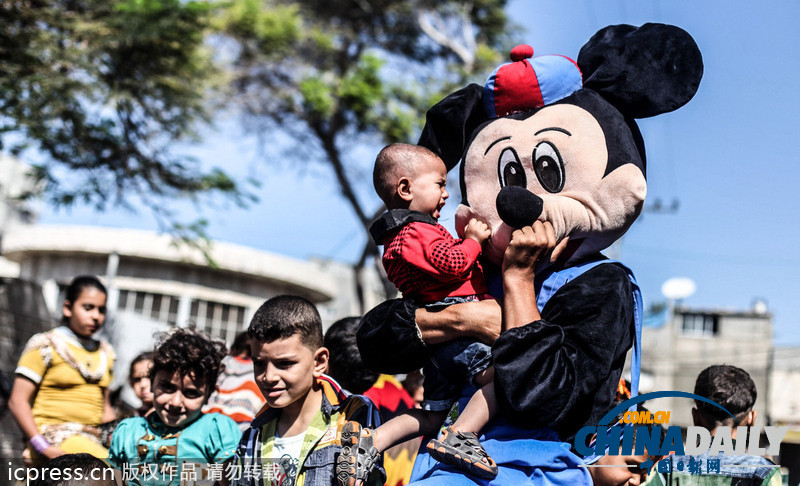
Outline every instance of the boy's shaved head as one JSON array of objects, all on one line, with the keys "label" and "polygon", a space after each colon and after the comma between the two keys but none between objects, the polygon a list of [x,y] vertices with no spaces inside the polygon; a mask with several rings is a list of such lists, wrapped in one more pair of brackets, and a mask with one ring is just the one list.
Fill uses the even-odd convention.
[{"label": "boy's shaved head", "polygon": [[253,316],[247,332],[251,341],[270,342],[298,335],[302,344],[314,351],[323,346],[323,338],[321,318],[314,304],[302,297],[291,295],[281,295],[272,298],[263,303]]},{"label": "boy's shaved head", "polygon": [[425,147],[402,143],[395,143],[382,148],[376,159],[373,174],[373,181],[376,192],[390,210],[395,208],[397,183],[402,177],[414,178],[421,167],[432,157],[441,160],[438,156]]}]

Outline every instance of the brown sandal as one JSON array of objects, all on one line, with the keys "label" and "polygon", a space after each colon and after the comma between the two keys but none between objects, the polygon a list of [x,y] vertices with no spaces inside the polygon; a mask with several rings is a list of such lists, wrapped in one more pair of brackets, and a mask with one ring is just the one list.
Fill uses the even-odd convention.
[{"label": "brown sandal", "polygon": [[358,422],[349,421],[342,427],[341,440],[342,448],[336,461],[336,477],[340,486],[355,486],[358,480],[364,484],[380,459],[381,454],[373,445],[374,432],[368,428],[362,428]]},{"label": "brown sandal", "polygon": [[459,469],[483,479],[494,479],[498,473],[497,465],[481,445],[476,434],[472,432],[459,432],[448,426],[443,431],[439,438],[429,441],[426,447],[431,457],[440,462],[454,466]]}]

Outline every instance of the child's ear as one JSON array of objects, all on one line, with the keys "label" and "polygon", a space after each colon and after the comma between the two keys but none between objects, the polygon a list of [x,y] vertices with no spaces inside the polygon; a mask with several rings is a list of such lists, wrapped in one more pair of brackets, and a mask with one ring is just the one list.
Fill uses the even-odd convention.
[{"label": "child's ear", "polygon": [[411,201],[412,197],[410,190],[411,182],[409,178],[405,177],[401,177],[397,184],[397,195],[403,200],[407,202]]},{"label": "child's ear", "polygon": [[62,314],[64,317],[71,318],[72,314],[72,302],[68,301],[69,300],[64,300],[62,306]]},{"label": "child's ear", "polygon": [[314,367],[313,374],[315,378],[319,378],[322,374],[327,373],[328,369],[329,359],[329,351],[326,347],[321,347],[317,349],[314,355]]}]

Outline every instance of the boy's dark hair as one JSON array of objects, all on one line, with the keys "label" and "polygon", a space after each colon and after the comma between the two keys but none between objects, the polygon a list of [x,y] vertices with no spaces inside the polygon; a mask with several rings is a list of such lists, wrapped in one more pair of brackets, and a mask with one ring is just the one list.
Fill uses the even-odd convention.
[{"label": "boy's dark hair", "polygon": [[[107,289],[97,277],[88,275],[82,275],[74,278],[66,289],[65,293],[64,300],[69,302],[71,307],[80,296],[84,289],[89,288],[94,288],[106,295],[108,294]],[[66,323],[69,320],[64,316],[62,316],[62,322]]]},{"label": "boy's dark hair", "polygon": [[247,331],[244,331],[237,334],[230,348],[229,354],[232,356],[240,356],[244,353],[248,358],[252,356],[251,355],[250,340]]},{"label": "boy's dark hair", "polygon": [[129,368],[129,381],[131,380],[133,373],[135,365],[143,361],[149,361],[154,362],[154,354],[151,350],[146,352],[143,352],[136,356],[131,362]]},{"label": "boy's dark hair", "polygon": [[303,344],[314,351],[323,346],[323,340],[321,318],[315,306],[309,301],[303,297],[288,295],[282,295],[267,300],[256,312],[252,319],[247,332],[251,339],[267,343],[297,335]]},{"label": "boy's dark hair", "polygon": [[380,375],[364,366],[356,341],[356,332],[360,319],[356,317],[348,317],[335,322],[326,332],[324,338],[324,346],[330,351],[328,374],[347,390],[355,394],[362,394],[374,384]]},{"label": "boy's dark hair", "polygon": [[178,372],[179,376],[193,375],[194,379],[206,385],[206,393],[207,397],[214,390],[218,376],[222,368],[221,362],[226,354],[226,348],[224,343],[212,340],[204,334],[195,330],[184,328],[179,328],[167,335],[165,340],[155,348],[153,364],[150,370],[149,377],[154,383],[156,372],[165,371],[172,373]]},{"label": "boy's dark hair", "polygon": [[[737,422],[743,419],[745,414],[752,410],[757,398],[756,386],[751,377],[745,370],[731,365],[713,365],[703,370],[698,376],[694,390],[694,394],[707,398],[725,408],[735,416]],[[710,404],[695,400],[697,410],[718,424],[734,421],[724,411]]]},{"label": "boy's dark hair", "polygon": [[422,387],[424,382],[424,375],[422,375],[421,370],[415,370],[408,373],[402,381],[402,385],[406,392],[413,398],[415,397],[420,387]]},{"label": "boy's dark hair", "polygon": [[87,453],[65,454],[50,460],[44,467],[49,470],[60,470],[57,480],[54,474],[42,474],[42,478],[37,481],[32,481],[30,485],[41,486],[81,486],[86,485],[107,486],[113,486],[117,484],[114,478],[114,469],[99,459]]}]

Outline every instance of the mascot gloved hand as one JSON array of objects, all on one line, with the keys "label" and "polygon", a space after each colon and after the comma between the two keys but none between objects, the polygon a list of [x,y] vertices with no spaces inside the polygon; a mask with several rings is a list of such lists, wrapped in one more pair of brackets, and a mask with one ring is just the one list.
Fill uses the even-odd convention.
[{"label": "mascot gloved hand", "polygon": [[[496,390],[502,416],[484,429],[481,441],[501,469],[493,484],[509,484],[544,476],[555,484],[591,484],[579,458],[570,452],[569,441],[580,427],[596,423],[611,407],[628,351],[632,349],[632,393],[637,389],[641,330],[641,296],[630,269],[599,254],[624,234],[641,212],[646,192],[644,141],[634,120],[675,110],[693,98],[702,77],[702,58],[695,42],[685,31],[670,25],[648,24],[638,27],[620,25],[603,28],[581,49],[576,63],[563,56],[533,56],[533,49],[522,45],[512,50],[512,62],[499,67],[482,86],[472,84],[448,96],[429,110],[419,143],[440,156],[450,170],[460,163],[462,201],[456,212],[456,228],[463,228],[472,217],[489,224],[493,233],[484,250],[487,279],[492,295],[502,297],[501,262],[514,230],[542,220],[553,224],[559,257],[538,263],[535,274],[536,303],[541,319],[503,332],[492,346]],[[359,347],[366,367],[395,374],[421,368],[428,357],[425,326],[417,326],[417,307],[408,300],[385,301],[363,317],[358,333]],[[474,484],[464,474],[434,462],[423,453],[419,454],[412,479],[428,484]]]}]

